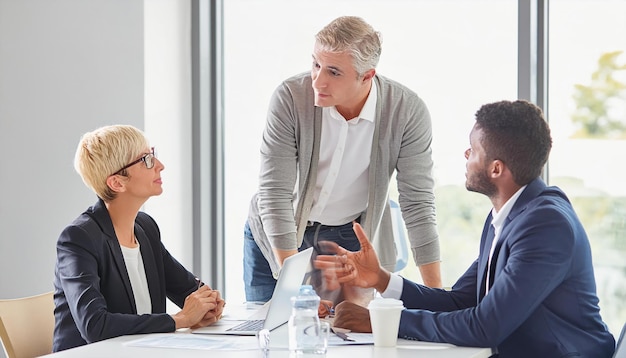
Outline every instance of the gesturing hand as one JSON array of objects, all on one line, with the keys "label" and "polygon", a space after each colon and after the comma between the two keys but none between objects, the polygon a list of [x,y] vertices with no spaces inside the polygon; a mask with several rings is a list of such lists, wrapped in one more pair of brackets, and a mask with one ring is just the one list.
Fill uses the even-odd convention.
[{"label": "gesturing hand", "polygon": [[325,241],[319,242],[319,246],[323,246],[324,252],[332,252],[336,255],[318,255],[314,262],[315,267],[322,270],[324,279],[329,289],[338,289],[341,283],[365,288],[376,287],[380,282],[380,275],[384,274],[375,251],[360,224],[354,223],[353,228],[362,248],[356,252],[349,251],[331,241]]}]

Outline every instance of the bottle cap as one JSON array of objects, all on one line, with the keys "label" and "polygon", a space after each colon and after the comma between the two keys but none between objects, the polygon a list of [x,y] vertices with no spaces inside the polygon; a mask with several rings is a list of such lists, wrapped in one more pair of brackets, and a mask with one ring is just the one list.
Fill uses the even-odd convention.
[{"label": "bottle cap", "polygon": [[298,295],[302,296],[303,295],[311,295],[309,296],[317,295],[317,294],[313,288],[312,285],[301,285]]}]

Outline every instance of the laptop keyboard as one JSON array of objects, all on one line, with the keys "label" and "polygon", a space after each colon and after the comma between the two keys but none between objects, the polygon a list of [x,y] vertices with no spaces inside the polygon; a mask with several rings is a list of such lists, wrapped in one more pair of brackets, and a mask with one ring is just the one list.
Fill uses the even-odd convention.
[{"label": "laptop keyboard", "polygon": [[240,324],[230,328],[226,330],[228,331],[259,331],[263,328],[264,322],[265,320],[261,319],[259,320],[248,320]]}]

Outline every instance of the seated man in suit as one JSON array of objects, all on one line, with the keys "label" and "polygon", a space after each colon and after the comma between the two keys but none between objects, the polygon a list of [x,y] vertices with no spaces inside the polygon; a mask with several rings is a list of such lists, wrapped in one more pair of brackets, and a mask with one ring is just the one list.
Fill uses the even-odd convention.
[{"label": "seated man in suit", "polygon": [[[389,272],[381,267],[377,257],[360,225],[355,223],[354,228],[362,246],[359,252],[351,252],[331,243],[325,244],[336,256],[319,256],[314,264],[323,270],[328,285],[348,284],[363,287],[373,287],[385,297],[400,298],[407,309],[402,312],[399,330],[400,337],[425,341],[450,343],[463,346],[490,347],[500,357],[611,357],[616,343],[600,316],[589,240],[566,195],[558,187],[549,187],[539,178],[552,146],[550,131],[540,109],[527,101],[502,101],[482,106],[476,114],[476,122],[470,134],[470,148],[466,150],[466,189],[487,195],[494,206],[486,220],[481,240],[479,256],[449,291],[419,285]],[[335,325],[358,331],[371,331],[367,309],[343,301],[336,308]]]}]

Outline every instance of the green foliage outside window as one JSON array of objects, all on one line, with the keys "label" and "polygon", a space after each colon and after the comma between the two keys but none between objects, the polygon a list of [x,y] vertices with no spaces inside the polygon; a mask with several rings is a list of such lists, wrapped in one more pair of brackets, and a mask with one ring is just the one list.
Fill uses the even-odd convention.
[{"label": "green foliage outside window", "polygon": [[[551,184],[560,186],[568,192],[573,205],[585,228],[591,242],[597,287],[603,317],[616,334],[626,318],[626,288],[623,284],[626,273],[624,262],[626,253],[626,197],[613,195],[608,187],[604,190],[588,188],[580,178],[551,178]],[[626,62],[621,56],[624,51],[615,51],[602,54],[598,60],[598,67],[592,74],[589,85],[575,84],[573,97],[576,107],[571,119],[578,129],[571,137],[575,139],[620,140],[626,139]],[[601,172],[596,175],[606,175]],[[607,153],[595,153],[601,155]]]},{"label": "green foliage outside window", "polygon": [[[603,318],[614,334],[618,334],[626,316],[626,288],[623,284],[626,273],[624,262],[626,255],[626,197],[616,196],[607,191],[586,185],[583,178],[551,176],[548,185],[556,185],[563,189],[570,199],[588,235],[592,249],[597,288]],[[480,238],[485,219],[492,207],[491,203],[484,195],[470,192],[462,185],[436,186],[435,193],[438,228],[441,244],[442,263],[441,267],[444,286],[450,286],[469,266],[478,255]],[[575,85],[573,97],[577,108],[570,118],[577,128],[571,139],[626,139],[626,63],[618,64],[622,51],[604,53],[598,61],[598,69],[592,73],[590,85]],[[405,277],[418,281],[422,279],[411,259],[401,274]],[[397,198],[397,192],[392,191],[391,196]]]},{"label": "green foliage outside window", "polygon": [[572,116],[572,121],[579,129],[572,137],[577,138],[605,138],[626,139],[626,62],[619,63],[622,50],[603,54],[598,61],[598,68],[592,74],[591,81],[588,85],[576,84],[573,96],[576,105],[576,109]]}]

